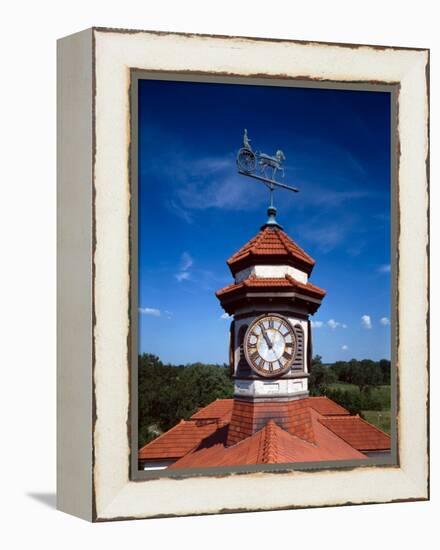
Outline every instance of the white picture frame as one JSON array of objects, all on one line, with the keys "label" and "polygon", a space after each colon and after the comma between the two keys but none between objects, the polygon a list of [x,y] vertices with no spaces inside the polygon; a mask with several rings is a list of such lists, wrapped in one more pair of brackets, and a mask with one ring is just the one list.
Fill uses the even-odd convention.
[{"label": "white picture frame", "polygon": [[[58,509],[91,521],[219,513],[429,499],[428,409],[429,403],[428,302],[429,114],[429,50],[278,40],[133,31],[93,28],[59,40],[58,49],[58,488]],[[134,480],[130,474],[130,420],[132,395],[130,377],[130,230],[132,222],[130,173],[130,80],[132,70],[242,78],[303,79],[330,85],[336,83],[394,84],[398,88],[397,131],[398,157],[394,220],[398,255],[394,260],[398,299],[394,313],[395,335],[398,464],[307,471],[259,472]]]}]

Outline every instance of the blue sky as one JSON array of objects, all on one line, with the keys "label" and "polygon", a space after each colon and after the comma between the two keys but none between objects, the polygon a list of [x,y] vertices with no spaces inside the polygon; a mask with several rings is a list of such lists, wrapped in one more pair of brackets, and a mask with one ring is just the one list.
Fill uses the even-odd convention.
[{"label": "blue sky", "polygon": [[262,184],[237,174],[235,158],[242,141],[243,129],[247,128],[254,148],[272,154],[280,147],[286,154],[284,182],[301,188],[298,194],[280,190],[275,193],[279,221],[289,235],[317,261],[310,281],[328,291],[322,306],[312,318],[314,326],[314,353],[322,355],[325,361],[356,358],[390,358],[390,95],[386,92],[375,92],[141,80],[139,84],[139,350],[159,355],[163,361],[178,364],[198,361],[216,363],[227,362],[229,320],[222,318],[222,311],[214,292],[233,280],[225,261],[256,233],[267,218],[268,192]]}]

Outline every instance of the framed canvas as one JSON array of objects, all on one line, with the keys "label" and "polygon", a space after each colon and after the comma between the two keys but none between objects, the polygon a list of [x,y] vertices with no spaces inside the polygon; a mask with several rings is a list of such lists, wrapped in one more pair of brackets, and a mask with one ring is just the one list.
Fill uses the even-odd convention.
[{"label": "framed canvas", "polygon": [[428,275],[429,141],[429,50],[93,28],[58,41],[58,509],[92,521],[145,518],[429,499],[429,326]]}]

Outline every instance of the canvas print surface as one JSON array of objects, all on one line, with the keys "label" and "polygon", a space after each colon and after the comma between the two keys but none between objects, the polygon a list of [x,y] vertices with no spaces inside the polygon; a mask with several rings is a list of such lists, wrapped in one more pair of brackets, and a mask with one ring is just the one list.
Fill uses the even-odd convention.
[{"label": "canvas print surface", "polygon": [[138,397],[138,470],[150,472],[223,467],[339,462],[391,456],[393,426],[391,343],[391,92],[378,91],[144,79],[138,81],[137,99],[138,225]]}]

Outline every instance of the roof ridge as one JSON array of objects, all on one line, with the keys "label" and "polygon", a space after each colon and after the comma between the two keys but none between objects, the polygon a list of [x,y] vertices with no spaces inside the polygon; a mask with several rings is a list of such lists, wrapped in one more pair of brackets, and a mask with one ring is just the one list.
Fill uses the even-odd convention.
[{"label": "roof ridge", "polygon": [[274,420],[269,420],[263,429],[261,436],[262,438],[262,446],[260,446],[259,458],[261,455],[261,461],[266,464],[273,463],[277,463],[278,451],[278,437],[277,430],[278,426]]},{"label": "roof ridge", "polygon": [[280,239],[287,252],[290,252],[289,247],[293,247],[296,251],[305,256],[305,258],[314,263],[316,263],[315,262],[312,257],[289,236],[283,231],[281,230],[279,231],[280,235]]},{"label": "roof ridge", "polygon": [[278,233],[279,233],[278,237],[280,241],[287,253],[291,252],[288,247],[285,241],[287,236],[287,235],[283,234],[285,233],[281,230],[279,230]]}]

